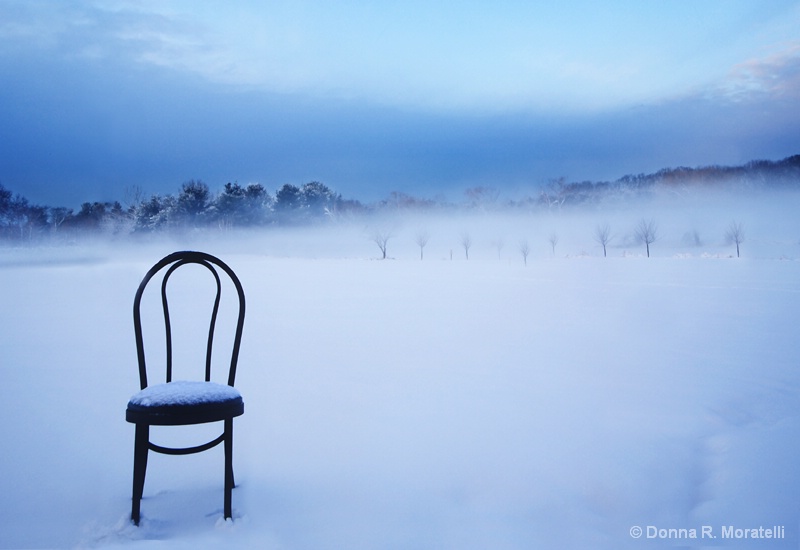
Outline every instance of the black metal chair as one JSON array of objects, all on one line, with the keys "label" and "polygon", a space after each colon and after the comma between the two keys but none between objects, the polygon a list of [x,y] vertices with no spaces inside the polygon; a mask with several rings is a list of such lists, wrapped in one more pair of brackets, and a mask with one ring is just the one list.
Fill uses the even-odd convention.
[{"label": "black metal chair", "polygon": [[[233,418],[244,414],[244,405],[240,393],[233,387],[234,383],[245,315],[245,297],[241,283],[233,271],[218,258],[202,252],[184,251],[168,255],[153,266],[144,277],[135,295],[133,313],[141,390],[131,398],[127,406],[126,421],[135,424],[135,440],[131,520],[138,526],[140,519],[140,504],[143,493],[147,461],[149,451],[173,455],[182,455],[202,452],[224,442],[224,519],[231,518],[231,495],[234,482],[232,463],[233,431]],[[190,264],[197,264],[208,269],[216,281],[216,291],[206,345],[205,377],[203,381],[172,381],[172,333],[167,296],[167,284],[171,275],[179,268]],[[166,332],[166,383],[148,386],[140,307],[145,288],[153,277],[166,267],[161,283],[161,296]],[[230,278],[238,295],[238,314],[228,375],[227,385],[211,382],[211,363],[214,332],[220,303],[222,285],[218,268]],[[163,447],[150,442],[150,426],[172,426],[198,424],[219,421],[225,422],[223,433],[217,438],[202,445],[185,448]]]}]

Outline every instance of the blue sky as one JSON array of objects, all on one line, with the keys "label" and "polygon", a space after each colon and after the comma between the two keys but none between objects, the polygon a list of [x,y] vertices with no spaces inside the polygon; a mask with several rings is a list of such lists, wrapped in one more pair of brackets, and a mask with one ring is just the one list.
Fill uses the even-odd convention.
[{"label": "blue sky", "polygon": [[122,199],[126,188],[137,186],[147,193],[172,193],[187,179],[203,179],[215,190],[228,181],[260,182],[270,189],[319,179],[348,197],[371,201],[395,190],[430,197],[442,194],[457,197],[467,187],[484,184],[514,195],[561,176],[571,180],[606,179],[678,165],[736,164],[756,158],[778,159],[800,152],[800,2],[760,0],[554,2],[504,1],[307,2],[303,1],[96,1],[0,0],[0,183],[38,203],[78,206],[82,201]]}]

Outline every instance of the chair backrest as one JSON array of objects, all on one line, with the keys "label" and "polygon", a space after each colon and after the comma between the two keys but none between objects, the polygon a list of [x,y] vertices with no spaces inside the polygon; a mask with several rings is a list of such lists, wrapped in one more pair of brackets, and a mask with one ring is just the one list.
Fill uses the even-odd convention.
[{"label": "chair backrest", "polygon": [[167,284],[172,274],[180,267],[189,264],[198,264],[208,269],[215,279],[216,285],[216,292],[206,344],[205,380],[210,382],[213,341],[222,290],[222,285],[218,268],[228,275],[238,294],[238,314],[227,384],[233,387],[235,377],[245,316],[245,298],[242,286],[238,278],[229,266],[219,259],[206,253],[193,251],[183,251],[170,254],[154,265],[147,273],[141,282],[135,296],[133,308],[134,325],[141,389],[147,388],[147,373],[140,308],[143,294],[150,280],[163,269],[166,269],[161,282],[161,297],[166,333],[166,382],[172,382],[172,333],[167,295]]}]

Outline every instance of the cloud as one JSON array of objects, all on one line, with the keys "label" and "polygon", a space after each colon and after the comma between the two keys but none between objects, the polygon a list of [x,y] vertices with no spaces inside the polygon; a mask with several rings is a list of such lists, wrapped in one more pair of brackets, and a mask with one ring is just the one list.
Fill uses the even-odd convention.
[{"label": "cloud", "polygon": [[167,12],[163,14],[145,2],[139,8],[124,2],[97,4],[74,2],[12,2],[0,3],[0,50],[15,55],[45,50],[59,59],[112,60],[119,65],[133,62],[194,71],[202,66],[212,70],[217,67],[211,62],[220,55],[207,39],[208,30]]},{"label": "cloud", "polygon": [[[707,38],[668,9],[657,27],[652,26],[653,9],[585,6],[580,11],[502,3],[492,11],[471,5],[449,10],[420,1],[398,7],[385,6],[319,5],[277,1],[262,5],[234,1],[222,8],[182,1],[26,2],[8,0],[0,4],[0,48],[35,44],[65,58],[112,61],[120,65],[151,66],[201,78],[212,84],[261,91],[304,95],[324,99],[351,99],[417,110],[461,112],[596,112],[673,96],[696,83],[699,65],[704,75],[723,70],[699,40]],[[766,73],[787,59],[778,57],[739,64],[715,93],[730,98],[744,96],[770,85]],[[740,29],[710,20],[709,25],[718,34]],[[703,9],[696,15],[705,21],[710,15]],[[674,33],[681,31],[681,40],[676,44]],[[691,62],[686,62],[686,51],[691,51]]]},{"label": "cloud", "polygon": [[781,100],[800,100],[800,42],[795,42],[786,45],[781,51],[765,57],[750,59],[738,64],[732,68],[724,81],[713,87],[709,91],[709,98],[731,102],[744,103],[768,99]]},{"label": "cloud", "polygon": [[[86,199],[118,197],[121,186],[137,184],[149,191],[171,192],[185,178],[204,178],[213,186],[234,179],[263,182],[268,187],[317,179],[350,196],[366,199],[383,197],[390,189],[425,194],[477,185],[502,186],[537,184],[563,175],[571,180],[605,179],[677,165],[734,164],[760,157],[775,159],[797,153],[800,43],[788,43],[778,52],[741,63],[715,66],[724,79],[657,103],[649,85],[620,94],[615,108],[605,96],[631,82],[648,81],[640,57],[579,59],[563,51],[537,57],[510,38],[503,51],[513,53],[493,67],[491,51],[480,52],[482,41],[447,64],[447,54],[458,50],[461,38],[451,38],[436,52],[430,34],[421,37],[416,51],[402,51],[406,42],[386,36],[391,48],[360,53],[361,37],[344,44],[329,43],[330,31],[313,34],[322,16],[297,22],[278,14],[274,20],[236,26],[253,13],[238,3],[221,26],[210,23],[219,10],[197,3],[202,14],[190,18],[175,2],[104,2],[100,4],[61,2],[16,2],[0,0],[0,121],[0,177],[5,185],[25,194],[38,184],[38,201],[73,203]],[[550,109],[546,114],[527,108],[536,102]],[[368,41],[378,41],[381,29],[373,29]],[[629,107],[632,96],[641,99],[637,107]],[[63,198],[54,198],[57,182]],[[354,63],[343,50],[358,58]]]}]

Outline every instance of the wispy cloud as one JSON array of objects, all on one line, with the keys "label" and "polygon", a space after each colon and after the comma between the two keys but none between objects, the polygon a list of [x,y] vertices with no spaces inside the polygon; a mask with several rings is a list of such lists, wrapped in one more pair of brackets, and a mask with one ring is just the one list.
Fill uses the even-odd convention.
[{"label": "wispy cloud", "polygon": [[99,4],[46,2],[28,3],[10,2],[0,5],[0,48],[24,51],[28,48],[46,49],[54,56],[63,58],[110,59],[119,64],[135,62],[198,72],[203,70],[219,72],[220,51],[208,38],[209,30],[173,14],[155,9],[147,3],[139,5],[122,2],[107,2]]},{"label": "wispy cloud", "polygon": [[[0,3],[0,48],[33,45],[59,56],[109,60],[115,63],[164,68],[198,76],[211,83],[282,93],[299,93],[321,99],[349,98],[372,103],[430,110],[480,111],[593,112],[672,98],[698,85],[697,75],[720,71],[719,57],[696,56],[706,33],[688,32],[677,48],[674,34],[686,23],[671,10],[665,24],[647,28],[655,10],[638,7],[633,15],[621,6],[577,12],[504,4],[496,10],[469,8],[448,11],[423,2],[407,8],[308,5],[290,2],[251,4],[234,2],[224,8],[175,0],[169,2],[114,0],[91,2],[29,2],[6,0]],[[738,64],[723,83],[704,93],[728,100],[742,101],[754,93],[790,94],[797,90],[797,42],[777,55]],[[686,50],[703,70],[685,68]],[[742,29],[721,25],[718,32]],[[597,16],[606,27],[599,31]]]},{"label": "wispy cloud", "polygon": [[708,95],[710,99],[715,99],[740,103],[765,100],[771,98],[777,100],[800,100],[800,42],[794,42],[786,45],[779,51],[766,57],[750,59],[734,66],[725,80],[710,90]]}]

